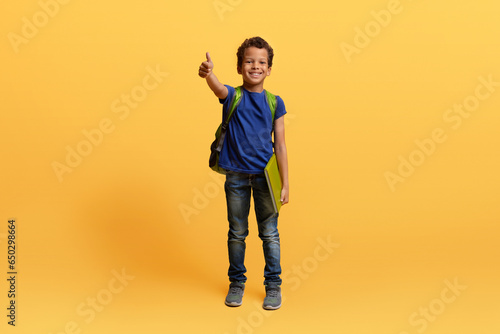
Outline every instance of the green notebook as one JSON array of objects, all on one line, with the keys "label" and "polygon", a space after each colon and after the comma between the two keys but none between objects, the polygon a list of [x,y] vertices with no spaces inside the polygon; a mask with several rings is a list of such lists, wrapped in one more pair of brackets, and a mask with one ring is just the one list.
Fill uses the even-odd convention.
[{"label": "green notebook", "polygon": [[279,213],[281,206],[281,193],[282,187],[280,173],[278,167],[277,159],[275,154],[273,154],[264,170],[268,186],[270,190],[275,213]]}]

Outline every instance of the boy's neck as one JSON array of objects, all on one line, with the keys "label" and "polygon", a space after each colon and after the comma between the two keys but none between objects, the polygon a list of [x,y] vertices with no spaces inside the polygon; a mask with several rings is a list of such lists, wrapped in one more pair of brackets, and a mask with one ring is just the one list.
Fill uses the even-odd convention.
[{"label": "boy's neck", "polygon": [[256,85],[252,85],[246,82],[243,82],[243,88],[250,92],[262,93],[264,90],[263,83]]}]

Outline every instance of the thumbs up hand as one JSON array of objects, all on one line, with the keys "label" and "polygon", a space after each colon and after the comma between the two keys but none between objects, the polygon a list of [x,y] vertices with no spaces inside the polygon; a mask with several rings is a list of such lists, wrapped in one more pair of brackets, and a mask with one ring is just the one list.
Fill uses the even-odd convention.
[{"label": "thumbs up hand", "polygon": [[228,95],[228,88],[218,80],[217,76],[213,72],[214,65],[211,58],[209,53],[207,51],[206,56],[206,61],[202,62],[199,68],[199,76],[202,78],[206,78],[207,83],[210,88],[219,99],[225,99]]},{"label": "thumbs up hand", "polygon": [[209,76],[211,74],[214,67],[214,65],[211,59],[209,52],[207,52],[206,55],[206,61],[202,62],[202,63],[199,68],[199,75],[201,78],[205,78]]}]

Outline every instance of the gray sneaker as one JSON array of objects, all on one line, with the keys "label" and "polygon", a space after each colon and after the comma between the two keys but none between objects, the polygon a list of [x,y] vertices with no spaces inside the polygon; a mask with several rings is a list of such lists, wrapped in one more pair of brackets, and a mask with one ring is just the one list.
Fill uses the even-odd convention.
[{"label": "gray sneaker", "polygon": [[244,291],[245,287],[244,283],[236,282],[232,282],[230,285],[228,294],[227,295],[225,300],[225,304],[228,306],[235,307],[240,306],[242,303],[242,298],[244,294]]},{"label": "gray sneaker", "polygon": [[280,308],[282,299],[281,296],[281,289],[279,284],[270,282],[266,285],[265,286],[266,292],[266,296],[264,300],[263,307],[264,309],[269,310],[275,310]]}]

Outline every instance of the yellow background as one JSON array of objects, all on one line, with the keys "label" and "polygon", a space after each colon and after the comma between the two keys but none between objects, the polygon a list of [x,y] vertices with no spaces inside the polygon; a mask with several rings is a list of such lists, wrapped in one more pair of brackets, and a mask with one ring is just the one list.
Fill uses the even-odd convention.
[{"label": "yellow background", "polygon": [[[500,182],[499,129],[500,86],[454,130],[442,117],[448,109],[474,95],[482,77],[500,81],[499,5],[490,1],[456,1],[402,0],[387,25],[371,32],[370,43],[347,59],[341,50],[342,42],[355,46],[356,28],[376,27],[373,14],[387,9],[390,1],[366,0],[353,2],[220,0],[226,11],[218,13],[213,0],[128,2],[87,0],[63,3],[45,23],[37,0],[2,3],[0,26],[1,190],[0,201],[2,277],[7,276],[6,247],[7,219],[16,218],[18,229],[17,327],[7,326],[7,281],[0,279],[2,333],[410,333],[494,333],[499,331],[499,255]],[[242,82],[236,71],[236,49],[245,38],[260,35],[275,48],[274,67],[264,87],[283,98],[288,111],[286,128],[290,176],[290,202],[280,214],[283,271],[288,274],[283,286],[284,303],[280,311],[264,313],[259,308],[265,293],[262,285],[263,257],[253,214],[247,249],[248,282],[243,307],[232,309],[222,304],[227,290],[226,208],[221,176],[211,173],[207,165],[210,144],[220,119],[221,106],[196,71],[209,50],[220,81],[235,86]],[[448,139],[391,190],[384,173],[398,173],[400,155],[406,159],[418,148],[414,141],[429,138],[436,127],[443,130]],[[52,163],[66,164],[67,147],[75,148],[87,139],[81,131],[95,129],[108,118],[114,127],[60,183]],[[149,68],[169,73],[123,120],[111,107],[115,101],[143,84]],[[110,297],[108,283],[122,270],[134,278],[90,319],[77,310],[87,299]],[[23,17],[32,22],[34,16],[41,21],[37,33],[15,48],[11,42],[12,34],[22,35]],[[441,294],[448,281],[467,287],[450,303],[442,303]],[[438,314],[430,320],[415,315],[431,307]],[[331,255],[320,247],[328,238],[337,245]]]}]

